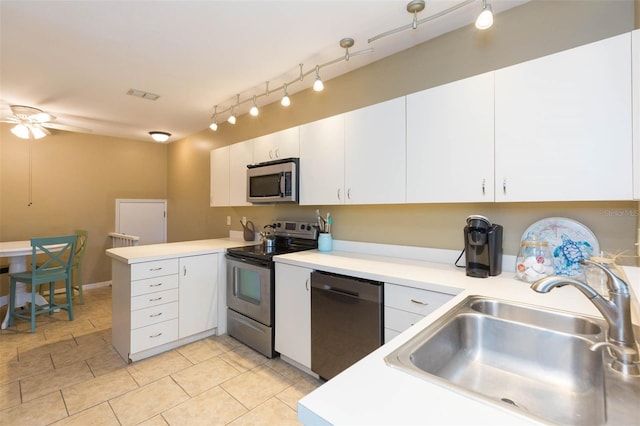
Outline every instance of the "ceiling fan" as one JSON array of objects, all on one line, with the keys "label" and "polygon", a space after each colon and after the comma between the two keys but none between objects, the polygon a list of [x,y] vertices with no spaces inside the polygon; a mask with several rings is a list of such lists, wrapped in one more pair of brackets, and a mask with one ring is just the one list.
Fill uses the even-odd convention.
[{"label": "ceiling fan", "polygon": [[38,108],[20,105],[10,105],[12,115],[0,118],[0,122],[12,123],[16,125],[10,130],[13,134],[22,139],[40,139],[51,134],[48,129],[54,129],[75,132],[89,133],[92,130],[78,127],[65,125],[52,122],[57,119],[55,116]]}]

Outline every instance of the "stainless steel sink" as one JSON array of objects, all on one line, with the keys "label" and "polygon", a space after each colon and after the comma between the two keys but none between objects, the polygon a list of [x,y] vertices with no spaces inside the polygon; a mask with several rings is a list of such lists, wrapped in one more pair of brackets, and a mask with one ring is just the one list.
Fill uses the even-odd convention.
[{"label": "stainless steel sink", "polygon": [[623,424],[637,422],[636,408],[640,402],[640,379],[624,377],[606,366],[611,357],[604,352],[588,350],[591,345],[605,340],[606,322],[593,318],[580,316],[492,299],[471,296],[384,359],[389,365],[473,397],[483,399],[544,422],[577,425],[606,424]]}]

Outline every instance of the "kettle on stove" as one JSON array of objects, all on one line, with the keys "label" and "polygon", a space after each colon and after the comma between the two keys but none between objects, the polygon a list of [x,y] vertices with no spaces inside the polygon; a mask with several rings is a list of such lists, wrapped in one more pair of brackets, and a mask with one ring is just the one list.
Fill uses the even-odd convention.
[{"label": "kettle on stove", "polygon": [[485,278],[489,276],[495,276],[501,273],[501,269],[503,250],[502,246],[503,234],[503,226],[496,224],[492,224],[486,217],[478,215],[472,215],[466,218],[467,225],[464,228],[464,233],[466,260],[466,276]]}]

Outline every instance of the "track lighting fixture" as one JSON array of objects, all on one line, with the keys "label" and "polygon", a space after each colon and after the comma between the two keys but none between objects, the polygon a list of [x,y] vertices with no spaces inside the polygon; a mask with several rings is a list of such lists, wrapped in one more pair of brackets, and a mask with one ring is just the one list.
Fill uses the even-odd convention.
[{"label": "track lighting fixture", "polygon": [[254,94],[253,99],[253,105],[249,111],[251,116],[255,116],[254,117],[259,115],[259,111],[257,106],[256,103],[256,97]]},{"label": "track lighting fixture", "polygon": [[[236,104],[219,112],[223,114],[230,111],[229,123],[235,124],[236,118],[234,109],[245,103],[253,101],[249,111],[250,115],[255,116],[259,114],[256,99],[263,96],[268,96],[273,91],[283,90],[283,95],[280,102],[282,106],[287,107],[292,103],[287,91],[288,85],[303,81],[305,77],[315,72],[315,79],[313,83],[313,90],[317,92],[324,90],[324,85],[319,73],[320,69],[343,61],[347,62],[353,56],[374,52],[372,48],[361,50],[353,53],[349,51],[354,45],[354,38],[342,38],[339,43],[345,51],[345,55],[322,64],[315,65],[315,67],[305,72],[303,64],[299,64],[299,76],[291,81],[283,83],[280,87],[270,90],[269,81],[265,81],[265,91],[259,94],[255,94],[250,98],[240,101],[240,94],[236,95]],[[420,25],[437,19],[473,3],[477,4],[478,0],[462,0],[450,7],[420,19],[418,14],[424,11],[426,4],[426,0],[410,0],[406,7],[407,12],[411,14],[412,18],[410,23],[377,35],[367,40],[369,44],[381,38],[409,29],[416,30]],[[493,22],[492,6],[486,0],[482,0],[482,10],[475,23],[476,27],[480,29],[486,29],[492,26]],[[216,105],[216,111],[212,117],[211,130],[217,130],[217,123],[215,119],[218,113]]]},{"label": "track lighting fixture", "polygon": [[218,108],[217,104],[214,108],[214,113],[212,117],[211,118],[211,123],[209,126],[209,128],[213,131],[217,131],[218,127],[217,118],[217,106]]},{"label": "track lighting fixture", "polygon": [[168,140],[171,135],[171,134],[166,132],[160,131],[150,131],[149,134],[152,137],[154,141],[162,143],[168,141]]},{"label": "track lighting fixture", "polygon": [[314,82],[313,87],[314,91],[319,92],[323,90],[324,88],[323,82],[322,81],[319,75],[319,67],[317,64],[315,69],[316,75],[316,79]]},{"label": "track lighting fixture", "polygon": [[483,30],[490,28],[493,24],[493,17],[492,8],[490,4],[488,4],[486,0],[483,0],[483,7],[481,12],[477,18],[475,24],[476,28]]},{"label": "track lighting fixture", "polygon": [[281,100],[281,105],[285,107],[286,107],[290,106],[291,102],[287,92],[287,83],[284,83],[283,87],[284,93],[284,95]]}]

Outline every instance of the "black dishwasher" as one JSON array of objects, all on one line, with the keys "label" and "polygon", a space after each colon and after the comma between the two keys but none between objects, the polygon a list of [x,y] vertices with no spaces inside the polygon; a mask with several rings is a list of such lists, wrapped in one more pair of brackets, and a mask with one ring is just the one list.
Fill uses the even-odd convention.
[{"label": "black dishwasher", "polygon": [[327,381],[379,347],[383,344],[383,283],[374,281],[317,271],[311,274],[311,370]]}]

